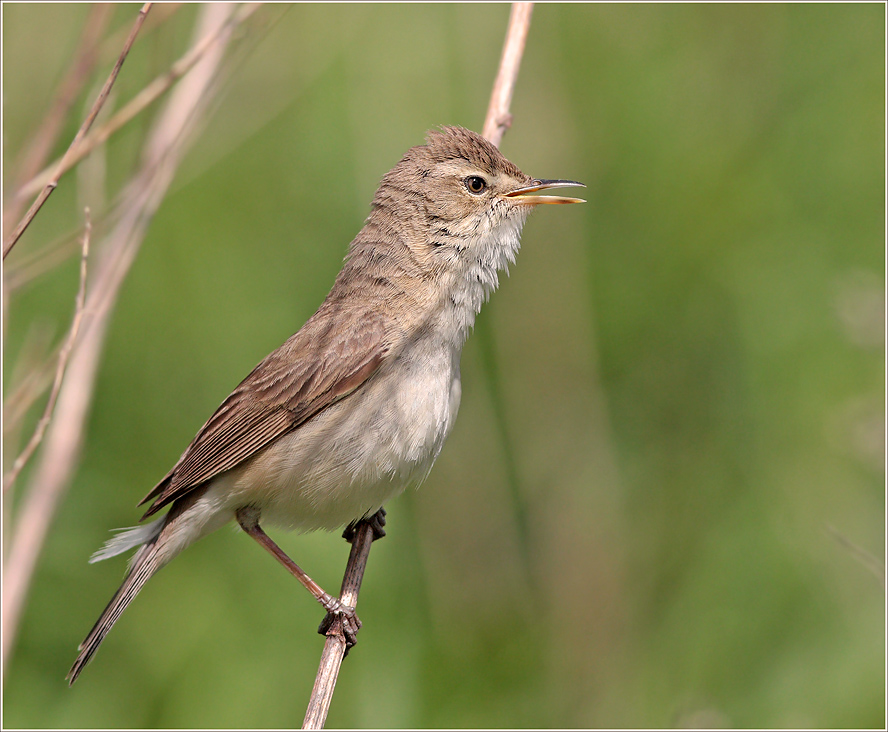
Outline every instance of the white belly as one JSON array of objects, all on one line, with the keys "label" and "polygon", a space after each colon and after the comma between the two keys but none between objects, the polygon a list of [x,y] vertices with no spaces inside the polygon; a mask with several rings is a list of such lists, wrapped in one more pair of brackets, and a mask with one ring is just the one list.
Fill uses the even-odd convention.
[{"label": "white belly", "polygon": [[380,370],[360,390],[323,411],[240,466],[218,477],[199,501],[211,512],[232,512],[245,504],[260,507],[262,523],[296,530],[333,529],[376,511],[385,501],[426,477],[439,453],[455,419],[460,399],[459,355],[451,349],[414,349],[411,356],[401,354],[396,369]]}]

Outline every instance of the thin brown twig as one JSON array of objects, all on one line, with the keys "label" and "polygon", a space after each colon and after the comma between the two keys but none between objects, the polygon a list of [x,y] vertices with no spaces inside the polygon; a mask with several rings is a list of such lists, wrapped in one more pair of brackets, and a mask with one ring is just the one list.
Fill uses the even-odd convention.
[{"label": "thin brown twig", "polygon": [[67,160],[77,148],[80,142],[84,138],[104,104],[141,27],[153,3],[147,1],[140,10],[137,19],[109,76],[102,88],[94,104],[62,159],[54,175],[46,184],[22,220],[18,224],[10,237],[4,242],[3,255],[3,260],[15,245],[45,202],[56,187],[63,170],[67,169]]},{"label": "thin brown twig", "polygon": [[41,442],[51,419],[66,371],[68,360],[75,343],[83,317],[86,296],[87,264],[92,226],[89,208],[85,208],[85,226],[82,241],[79,287],[75,302],[75,311],[69,333],[60,351],[53,384],[43,413],[27,445],[14,462],[12,467],[3,480],[3,492],[8,491]]},{"label": "thin brown twig", "polygon": [[[335,619],[326,633],[326,639],[314,685],[305,716],[302,729],[315,730],[323,729],[332,699],[342,662],[348,650],[346,639],[339,620]],[[353,608],[357,607],[358,597],[372,542],[374,538],[374,527],[370,521],[360,521],[351,534],[351,549],[343,580],[339,599],[343,603]]]},{"label": "thin brown twig", "polygon": [[[533,3],[515,3],[512,7],[509,24],[499,69],[492,93],[483,135],[498,147],[506,130],[511,126],[510,104],[527,36]],[[341,666],[347,651],[347,642],[337,620],[327,632],[327,636],[302,729],[319,730],[324,727]],[[360,587],[373,539],[373,527],[366,521],[359,523],[352,537],[352,547],[344,575],[340,602],[356,608]]]},{"label": "thin brown twig", "polygon": [[523,54],[533,8],[533,2],[519,2],[512,5],[507,33],[500,62],[500,66],[491,97],[483,129],[481,134],[498,148],[505,133],[513,123],[510,109],[513,92]]},{"label": "thin brown twig", "polygon": [[173,84],[193,67],[213,45],[222,33],[230,27],[243,22],[259,8],[259,4],[254,3],[241,6],[236,15],[232,17],[226,25],[215,30],[193,46],[164,73],[153,80],[125,105],[106,121],[82,140],[80,144],[62,159],[54,162],[35,175],[16,192],[14,200],[28,197],[37,192],[56,167],[56,177],[63,174],[103,143],[163,95]]},{"label": "thin brown twig", "polygon": [[[69,110],[92,72],[99,58],[100,40],[113,11],[113,6],[100,3],[92,5],[84,25],[74,60],[69,66],[63,79],[59,84],[49,108],[37,129],[31,136],[18,162],[13,191],[20,191],[22,185],[34,177],[43,167],[60,132]],[[19,219],[22,204],[27,196],[15,195],[12,200],[7,202],[3,217],[5,226]],[[30,194],[39,192],[39,187]],[[3,235],[7,235],[8,231],[4,230]]]},{"label": "thin brown twig", "polygon": [[[213,51],[205,56],[182,81],[155,122],[143,146],[143,165],[131,180],[121,198],[119,222],[97,249],[100,255],[95,263],[91,286],[87,296],[82,334],[75,347],[38,463],[16,518],[15,530],[5,557],[2,600],[2,665],[4,670],[10,658],[30,582],[52,518],[75,467],[94,386],[104,336],[116,297],[139,248],[149,224],[161,203],[193,134],[199,116],[209,103],[208,95],[219,68],[229,36],[223,36]],[[227,20],[233,8],[223,2],[201,6],[199,36]]]}]

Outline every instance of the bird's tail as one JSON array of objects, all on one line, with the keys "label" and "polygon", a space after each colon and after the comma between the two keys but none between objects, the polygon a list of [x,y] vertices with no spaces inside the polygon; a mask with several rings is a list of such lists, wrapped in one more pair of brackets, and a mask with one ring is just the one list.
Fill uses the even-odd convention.
[{"label": "bird's tail", "polygon": [[98,620],[78,649],[79,653],[66,678],[71,686],[94,654],[110,630],[124,611],[149,579],[163,564],[159,559],[156,544],[168,516],[164,516],[148,525],[129,530],[109,541],[105,548],[96,554],[90,561],[96,561],[119,553],[135,545],[142,544],[133,557],[124,581],[100,616]]}]

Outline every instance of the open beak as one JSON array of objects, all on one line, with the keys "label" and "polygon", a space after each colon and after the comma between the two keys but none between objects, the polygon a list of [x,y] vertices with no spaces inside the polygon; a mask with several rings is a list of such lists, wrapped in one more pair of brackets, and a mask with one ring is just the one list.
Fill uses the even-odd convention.
[{"label": "open beak", "polygon": [[581,203],[586,202],[582,199],[559,196],[549,196],[527,195],[551,188],[570,187],[586,187],[582,183],[566,180],[534,180],[528,185],[504,194],[508,197],[515,198],[515,203],[530,205],[545,204],[560,204]]}]

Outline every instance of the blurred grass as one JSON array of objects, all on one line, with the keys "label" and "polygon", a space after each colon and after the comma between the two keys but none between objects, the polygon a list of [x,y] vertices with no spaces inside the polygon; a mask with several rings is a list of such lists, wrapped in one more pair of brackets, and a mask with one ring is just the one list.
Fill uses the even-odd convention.
[{"label": "blurred grass", "polygon": [[[390,533],[374,549],[360,602],[365,628],[342,673],[329,720],[330,727],[506,727],[687,726],[884,728],[884,588],[826,529],[884,557],[884,6],[876,4],[564,5],[537,6],[503,152],[533,176],[581,179],[588,185],[587,206],[538,212],[527,224],[519,263],[481,315],[463,358],[464,400],[454,433],[426,485],[388,505]],[[227,92],[164,203],[122,293],[107,342],[80,469],[43,554],[5,685],[3,722],[6,727],[287,727],[301,721],[322,642],[313,632],[322,615],[287,577],[243,537],[224,530],[196,545],[151,582],[72,691],[62,681],[77,645],[116,586],[123,564],[84,562],[112,528],[136,521],[135,503],[165,473],[206,417],[256,362],[302,324],[325,295],[381,177],[428,128],[445,123],[480,129],[509,13],[504,5],[299,5],[262,10],[275,21],[233,71]],[[4,4],[4,178],[71,56],[87,6]],[[30,323],[67,327],[76,286],[75,258],[13,296],[7,316],[4,388]],[[186,49],[195,9],[188,5],[139,40],[121,74],[117,100],[124,102]],[[61,185],[7,263],[78,229],[79,204],[73,176]],[[337,587],[348,549],[336,535],[276,536],[323,586]],[[139,121],[109,146],[106,195],[112,200],[133,163],[146,122]],[[111,26],[127,29],[138,6],[119,6]]]}]

